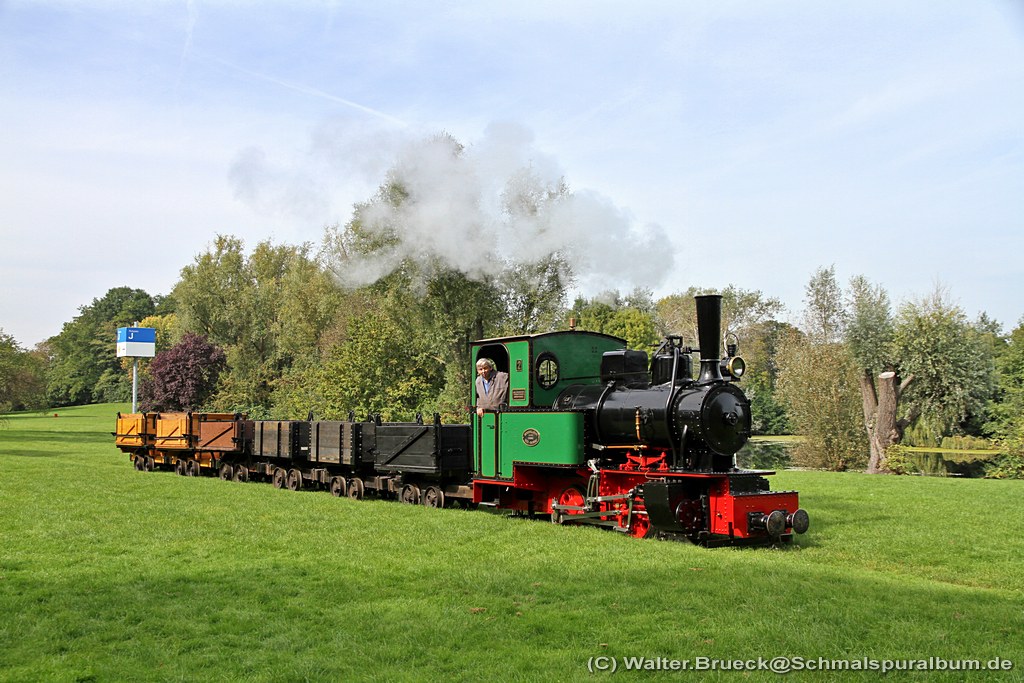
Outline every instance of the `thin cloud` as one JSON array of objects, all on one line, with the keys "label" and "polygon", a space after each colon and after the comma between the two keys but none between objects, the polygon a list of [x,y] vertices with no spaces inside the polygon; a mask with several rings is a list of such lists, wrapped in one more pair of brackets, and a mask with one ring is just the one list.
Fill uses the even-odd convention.
[{"label": "thin cloud", "polygon": [[410,125],[404,120],[373,108],[332,94],[316,88],[302,84],[292,82],[273,76],[255,71],[216,57],[207,57],[212,61],[249,76],[297,92],[340,104],[358,111],[369,114],[375,117],[401,127],[406,127]]}]

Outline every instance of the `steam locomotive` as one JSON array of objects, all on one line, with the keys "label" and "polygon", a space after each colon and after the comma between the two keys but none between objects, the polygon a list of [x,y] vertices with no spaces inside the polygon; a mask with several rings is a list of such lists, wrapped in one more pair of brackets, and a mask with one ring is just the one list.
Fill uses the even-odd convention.
[{"label": "steam locomotive", "polygon": [[[472,424],[442,424],[438,415],[430,422],[390,423],[375,417],[334,421],[252,420],[235,413],[118,413],[114,442],[140,470],[173,469],[183,475],[215,474],[236,481],[265,480],[282,489],[325,488],[335,495],[358,499],[371,494],[435,508],[461,504],[549,516],[554,523],[597,525],[642,538],[656,534],[684,537],[704,545],[785,542],[806,531],[810,522],[794,491],[771,491],[766,477],[774,472],[737,469],[734,456],[751,435],[750,403],[735,382],[743,375],[743,362],[732,343],[721,357],[721,296],[696,296],[699,349],[684,346],[680,337],[667,337],[650,358],[645,351],[628,350],[622,338],[575,330],[483,340],[471,344],[471,362],[487,357],[509,376],[509,401],[496,411],[473,412]],[[690,354],[700,357],[696,379]]]}]

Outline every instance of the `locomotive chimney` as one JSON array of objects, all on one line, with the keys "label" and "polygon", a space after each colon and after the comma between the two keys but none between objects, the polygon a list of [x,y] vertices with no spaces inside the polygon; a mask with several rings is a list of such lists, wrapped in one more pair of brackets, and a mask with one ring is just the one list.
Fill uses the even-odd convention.
[{"label": "locomotive chimney", "polygon": [[721,295],[695,296],[700,360],[700,370],[697,384],[706,384],[716,381],[723,381],[720,366],[721,340]]}]

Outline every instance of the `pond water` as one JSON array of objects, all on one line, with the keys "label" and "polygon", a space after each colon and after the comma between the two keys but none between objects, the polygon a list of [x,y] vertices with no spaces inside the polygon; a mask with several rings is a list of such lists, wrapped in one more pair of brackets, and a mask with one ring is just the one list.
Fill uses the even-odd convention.
[{"label": "pond water", "polygon": [[749,440],[737,454],[737,465],[744,469],[756,469],[779,470],[785,469],[791,465],[791,442]]},{"label": "pond water", "polygon": [[933,476],[958,476],[974,478],[984,477],[985,466],[995,454],[989,455],[985,454],[961,453],[945,451],[912,451],[907,454],[907,459],[916,465],[921,474]]},{"label": "pond water", "polygon": [[[986,453],[939,451],[912,451],[906,455],[924,476],[958,476],[974,478],[984,477],[985,465],[997,454]],[[792,449],[795,444],[789,441],[749,440],[737,454],[737,464],[740,468],[753,469],[781,470],[792,466]]]}]

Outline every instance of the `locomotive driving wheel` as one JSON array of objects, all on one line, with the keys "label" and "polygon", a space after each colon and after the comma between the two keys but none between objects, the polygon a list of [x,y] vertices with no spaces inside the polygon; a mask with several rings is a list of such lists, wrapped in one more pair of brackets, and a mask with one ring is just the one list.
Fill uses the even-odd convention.
[{"label": "locomotive driving wheel", "polygon": [[[570,486],[562,491],[557,498],[552,499],[552,503],[562,506],[584,507],[585,503],[585,498],[581,489],[576,486]],[[582,514],[582,510],[558,510],[553,508],[551,515],[551,522],[558,524],[564,524],[567,516]]]},{"label": "locomotive driving wheel", "polygon": [[629,531],[629,535],[635,538],[646,538],[652,535],[652,531],[650,519],[642,503],[634,503],[630,518]]},{"label": "locomotive driving wheel", "polygon": [[650,517],[648,517],[646,511],[638,513],[636,508],[633,508],[633,518],[630,524],[630,535],[635,539],[646,539],[651,535],[650,522]]}]

